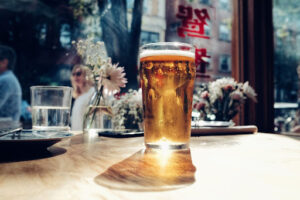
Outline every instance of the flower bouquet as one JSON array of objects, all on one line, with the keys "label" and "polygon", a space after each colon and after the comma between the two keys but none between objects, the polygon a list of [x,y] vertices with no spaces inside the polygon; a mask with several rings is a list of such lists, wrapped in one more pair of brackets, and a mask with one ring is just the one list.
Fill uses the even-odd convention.
[{"label": "flower bouquet", "polygon": [[238,83],[232,78],[222,78],[212,82],[207,85],[202,85],[194,95],[193,100],[194,101],[193,106],[194,111],[199,112],[201,120],[210,121],[229,121],[239,112],[241,104],[244,104],[246,99],[249,98],[255,102],[257,102],[256,96],[257,96],[254,90],[249,84],[248,82],[242,83]]},{"label": "flower bouquet", "polygon": [[115,95],[115,98],[112,103],[113,115],[114,116],[112,122],[113,126],[115,130],[121,130],[128,129],[141,130],[143,129],[142,125],[143,119],[142,95],[142,92],[140,88],[138,91],[130,89],[127,93],[118,95]]},{"label": "flower bouquet", "polygon": [[112,112],[112,108],[108,105],[107,100],[109,96],[116,93],[120,91],[120,87],[125,87],[127,80],[125,77],[124,68],[117,65],[119,64],[112,64],[111,59],[107,57],[105,47],[103,42],[94,42],[91,38],[86,40],[80,40],[77,42],[73,42],[76,48],[78,53],[81,57],[83,61],[84,65],[88,66],[91,69],[94,82],[95,93],[92,98],[85,114],[83,123],[83,127],[84,131],[88,131],[92,129],[101,129],[104,127],[109,128],[110,124],[109,124],[113,114]]}]

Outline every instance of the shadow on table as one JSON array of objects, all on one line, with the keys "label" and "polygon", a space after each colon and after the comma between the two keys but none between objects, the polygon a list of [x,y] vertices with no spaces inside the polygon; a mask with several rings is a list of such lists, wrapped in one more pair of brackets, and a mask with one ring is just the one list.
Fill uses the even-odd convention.
[{"label": "shadow on table", "polygon": [[177,151],[167,150],[158,150],[147,149],[139,151],[128,158],[110,167],[103,173],[93,179],[97,184],[114,189],[137,191],[157,191],[177,189],[190,185],[195,182],[195,177],[194,177],[196,169],[192,162],[190,149]]},{"label": "shadow on table", "polygon": [[9,162],[14,162],[30,160],[34,160],[52,157],[60,155],[66,152],[67,150],[63,148],[54,146],[47,148],[42,146],[38,147],[35,146],[31,147],[27,145],[23,146],[24,145],[17,146],[11,147],[13,146],[7,146],[2,144],[1,146],[0,144],[0,153],[1,151],[0,158],[0,163]]}]

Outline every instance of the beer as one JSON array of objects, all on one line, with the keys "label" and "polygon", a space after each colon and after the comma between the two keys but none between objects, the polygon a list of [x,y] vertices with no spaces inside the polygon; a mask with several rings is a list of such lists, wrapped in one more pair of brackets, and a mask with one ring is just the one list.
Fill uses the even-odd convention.
[{"label": "beer", "polygon": [[144,121],[145,128],[144,132],[145,142],[147,147],[155,147],[160,148],[164,145],[166,145],[170,148],[186,148],[189,142],[190,137],[192,104],[194,81],[196,70],[194,56],[194,52],[181,50],[144,50],[140,55],[140,73],[143,95]]}]

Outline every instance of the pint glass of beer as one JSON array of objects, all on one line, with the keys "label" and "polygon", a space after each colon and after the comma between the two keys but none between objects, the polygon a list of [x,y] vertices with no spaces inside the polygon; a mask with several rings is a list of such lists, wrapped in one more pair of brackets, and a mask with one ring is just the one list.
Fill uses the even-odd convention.
[{"label": "pint glass of beer", "polygon": [[140,48],[140,75],[143,97],[144,121],[144,136],[146,148],[154,148],[183,149],[188,148],[191,131],[191,118],[193,94],[194,82],[196,72],[195,61],[195,55],[194,48],[188,44],[172,42],[146,44]]}]

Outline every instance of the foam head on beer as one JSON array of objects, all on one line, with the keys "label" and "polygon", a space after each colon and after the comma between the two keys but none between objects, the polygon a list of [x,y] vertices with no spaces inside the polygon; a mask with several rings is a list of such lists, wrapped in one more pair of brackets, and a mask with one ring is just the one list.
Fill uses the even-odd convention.
[{"label": "foam head on beer", "polygon": [[140,55],[140,59],[147,57],[166,55],[167,56],[176,56],[180,57],[182,56],[189,57],[193,59],[195,59],[195,53],[193,52],[181,50],[144,50]]}]

